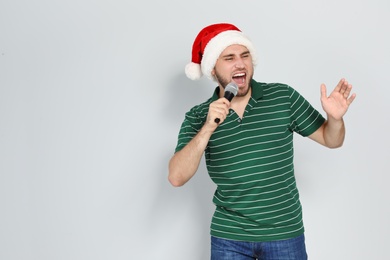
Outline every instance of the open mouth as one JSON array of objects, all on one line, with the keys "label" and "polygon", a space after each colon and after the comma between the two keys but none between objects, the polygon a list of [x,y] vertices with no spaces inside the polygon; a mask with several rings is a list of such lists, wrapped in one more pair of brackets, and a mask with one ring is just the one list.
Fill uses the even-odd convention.
[{"label": "open mouth", "polygon": [[236,84],[241,84],[245,83],[246,75],[246,73],[245,73],[241,72],[243,73],[238,73],[233,75],[233,78],[234,82],[238,83]]}]

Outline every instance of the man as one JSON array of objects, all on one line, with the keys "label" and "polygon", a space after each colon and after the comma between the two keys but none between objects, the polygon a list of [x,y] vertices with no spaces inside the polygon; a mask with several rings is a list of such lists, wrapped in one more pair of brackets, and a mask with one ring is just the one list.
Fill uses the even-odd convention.
[{"label": "man", "polygon": [[[181,127],[175,152],[169,163],[169,182],[176,187],[184,185],[197,171],[201,158],[204,154],[209,175],[217,186],[213,200],[216,208],[211,225],[211,259],[307,259],[304,238],[304,228],[302,218],[302,211],[294,175],[293,158],[293,132],[297,133],[330,148],[337,148],[343,144],[345,133],[343,117],[356,95],[350,95],[352,86],[343,78],[328,97],[325,85],[321,84],[321,98],[322,106],[327,116],[327,120],[317,111],[296,91],[288,85],[275,83],[269,84],[256,82],[252,79],[256,62],[255,49],[251,41],[234,25],[222,23],[208,26],[201,30],[194,42],[192,52],[192,61],[186,67],[186,75],[194,80],[204,75],[217,82],[218,86],[211,98],[187,112]],[[238,86],[238,94],[230,101],[224,97],[224,89],[232,81]],[[217,124],[215,118],[220,118]]]}]

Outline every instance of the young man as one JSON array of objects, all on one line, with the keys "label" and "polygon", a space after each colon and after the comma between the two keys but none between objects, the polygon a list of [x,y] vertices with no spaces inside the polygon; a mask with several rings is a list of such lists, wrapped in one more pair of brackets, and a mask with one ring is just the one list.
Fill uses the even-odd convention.
[{"label": "young man", "polygon": [[[186,67],[186,75],[193,80],[205,75],[219,84],[211,98],[188,111],[181,126],[175,153],[169,163],[169,182],[176,187],[184,185],[197,171],[201,158],[204,154],[209,175],[217,186],[213,200],[216,208],[211,225],[211,259],[307,259],[304,238],[304,228],[302,218],[302,211],[294,175],[293,156],[293,132],[297,133],[330,148],[337,148],[343,144],[345,133],[343,117],[356,95],[350,95],[352,86],[342,79],[328,97],[325,85],[321,85],[321,98],[322,106],[327,115],[326,119],[317,111],[296,91],[288,85],[275,83],[271,84],[257,82],[252,79],[256,62],[255,49],[251,41],[233,24],[211,24],[201,30],[193,43],[192,60]],[[230,101],[224,97],[224,89],[232,81],[238,86],[237,95]],[[217,124],[215,118],[220,118]]]}]

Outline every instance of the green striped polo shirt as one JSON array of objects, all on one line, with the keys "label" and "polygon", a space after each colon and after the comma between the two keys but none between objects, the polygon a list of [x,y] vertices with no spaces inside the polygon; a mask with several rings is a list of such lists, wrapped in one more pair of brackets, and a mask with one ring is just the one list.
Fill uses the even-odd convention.
[{"label": "green striped polo shirt", "polygon": [[[231,108],[226,119],[215,131],[212,135],[205,150],[205,160],[209,175],[217,187],[213,199],[216,209],[211,222],[211,235],[217,237],[236,240],[257,242],[292,238],[302,234],[304,230],[301,205],[295,179],[293,159],[294,155],[293,146],[293,132],[306,136],[311,134],[323,124],[325,120],[320,113],[316,110],[296,91],[288,85],[277,83],[261,83],[251,80],[252,95],[247,105],[242,120]],[[218,99],[218,86],[212,97],[206,101],[192,108],[186,114],[179,133],[176,151],[181,150],[198,132],[206,120],[210,103]]]}]

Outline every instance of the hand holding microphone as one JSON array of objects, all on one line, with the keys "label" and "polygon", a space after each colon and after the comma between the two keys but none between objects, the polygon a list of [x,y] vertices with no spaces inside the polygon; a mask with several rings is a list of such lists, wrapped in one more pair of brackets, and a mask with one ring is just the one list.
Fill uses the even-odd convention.
[{"label": "hand holding microphone", "polygon": [[[225,88],[224,97],[230,102],[233,98],[233,97],[237,95],[238,89],[238,87],[234,82],[230,82]],[[220,120],[220,118],[215,118],[214,122],[218,124],[219,124]]]}]

